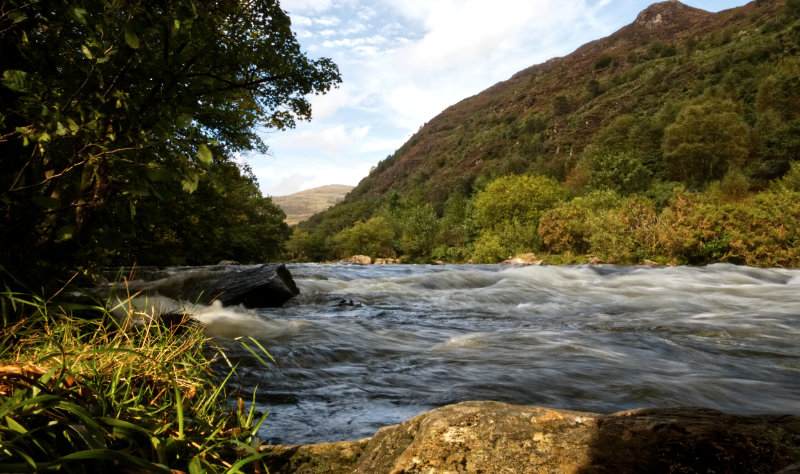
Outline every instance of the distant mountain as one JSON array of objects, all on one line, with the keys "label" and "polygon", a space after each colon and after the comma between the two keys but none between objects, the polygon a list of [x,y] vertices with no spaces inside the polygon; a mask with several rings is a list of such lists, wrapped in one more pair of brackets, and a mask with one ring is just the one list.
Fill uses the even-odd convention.
[{"label": "distant mountain", "polygon": [[344,198],[346,194],[352,190],[353,186],[333,184],[319,187],[284,196],[273,196],[272,201],[282,209],[287,215],[285,222],[291,226],[299,222],[307,219],[314,214],[324,211]]}]

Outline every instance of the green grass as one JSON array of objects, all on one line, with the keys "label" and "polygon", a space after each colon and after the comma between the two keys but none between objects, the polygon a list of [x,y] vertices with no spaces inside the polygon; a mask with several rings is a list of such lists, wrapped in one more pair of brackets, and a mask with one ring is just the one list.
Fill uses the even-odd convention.
[{"label": "green grass", "polygon": [[[62,472],[110,472],[114,469],[154,472],[267,472],[258,460],[266,454],[258,452],[257,429],[266,419],[240,398],[233,409],[227,401],[231,395],[227,383],[234,368],[223,379],[211,369],[227,361],[223,352],[204,336],[202,326],[187,315],[170,327],[130,308],[128,316],[117,320],[101,305],[68,307],[8,290],[0,294],[4,321],[23,315],[16,323],[7,323],[0,331],[0,472],[37,472],[57,469]],[[262,346],[252,341],[261,354],[259,360],[271,359]],[[258,355],[250,345],[246,349]]]}]

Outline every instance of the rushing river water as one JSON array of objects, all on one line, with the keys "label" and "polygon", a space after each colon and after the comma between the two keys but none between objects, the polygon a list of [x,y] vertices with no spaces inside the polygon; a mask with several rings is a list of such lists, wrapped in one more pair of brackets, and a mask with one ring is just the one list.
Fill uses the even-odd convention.
[{"label": "rushing river water", "polygon": [[253,311],[210,310],[202,316],[210,334],[224,337],[251,336],[264,345],[278,362],[272,371],[231,345],[231,357],[240,363],[236,382],[255,392],[259,410],[271,411],[260,433],[263,440],[288,444],[336,441],[371,436],[377,429],[439,406],[466,400],[487,400],[607,413],[640,407],[704,406],[734,413],[800,413],[800,270],[760,269],[722,265],[664,268],[597,266],[405,266],[294,265],[289,268],[302,293],[282,308]]}]

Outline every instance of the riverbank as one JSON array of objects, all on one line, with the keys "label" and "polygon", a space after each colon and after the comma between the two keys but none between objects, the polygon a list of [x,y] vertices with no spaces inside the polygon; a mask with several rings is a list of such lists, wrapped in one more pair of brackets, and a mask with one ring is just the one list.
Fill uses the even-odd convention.
[{"label": "riverbank", "polygon": [[231,368],[224,367],[224,353],[205,336],[202,326],[185,314],[166,323],[129,307],[117,309],[128,314],[121,318],[112,316],[103,305],[68,307],[30,296],[5,292],[0,295],[5,317],[11,312],[22,317],[19,321],[0,330],[0,442],[0,472],[36,472],[47,469],[65,469],[71,472],[112,472],[124,467],[151,472],[236,472],[240,469],[259,470],[255,464],[266,454],[257,452],[256,432],[265,419],[240,398],[236,409],[231,409],[229,399],[237,394],[226,386]]}]

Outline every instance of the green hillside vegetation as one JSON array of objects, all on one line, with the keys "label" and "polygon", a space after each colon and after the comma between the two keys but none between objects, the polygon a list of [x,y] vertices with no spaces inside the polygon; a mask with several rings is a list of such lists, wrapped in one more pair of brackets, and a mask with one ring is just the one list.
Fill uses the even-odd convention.
[{"label": "green hillside vegetation", "polygon": [[479,94],[452,106],[430,121],[392,155],[381,161],[343,202],[297,226],[289,245],[293,253],[309,260],[328,260],[363,252],[374,257],[399,257],[408,262],[496,262],[522,252],[534,252],[555,263],[583,262],[593,257],[611,263],[634,264],[649,260],[665,263],[697,264],[724,262],[764,266],[800,266],[800,194],[800,0],[757,0],[745,6],[713,14],[672,1],[655,4],[640,14],[635,22],[608,37],[585,45],[569,55],[529,68]]},{"label": "green hillside vegetation", "polygon": [[306,190],[284,196],[272,196],[272,201],[285,212],[286,216],[284,221],[289,225],[294,225],[309,218],[313,215],[323,211],[342,200],[347,193],[352,190],[353,186],[335,185],[328,185]]}]

